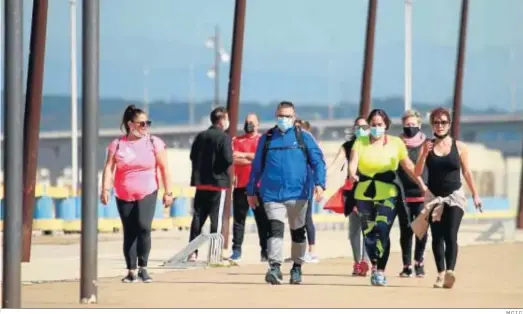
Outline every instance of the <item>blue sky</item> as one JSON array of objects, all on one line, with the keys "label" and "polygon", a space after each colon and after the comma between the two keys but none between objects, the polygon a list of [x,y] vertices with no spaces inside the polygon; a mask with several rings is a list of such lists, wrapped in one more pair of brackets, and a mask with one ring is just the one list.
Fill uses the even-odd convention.
[{"label": "blue sky", "polygon": [[[336,103],[342,100],[358,101],[359,95],[367,4],[366,0],[326,0],[322,2],[307,0],[248,0],[241,99],[265,102],[284,98],[300,102],[326,102]],[[151,100],[188,99],[190,86],[190,66],[194,67],[195,99],[212,99],[214,83],[205,75],[212,62],[212,52],[205,48],[204,42],[211,35],[216,24],[220,25],[225,49],[230,50],[234,0],[101,0],[101,95],[142,100],[144,85],[143,67],[151,68],[147,84]],[[493,106],[510,109],[510,81],[516,82],[518,105],[520,109],[523,90],[523,73],[514,69],[523,67],[523,38],[515,31],[523,28],[523,19],[516,17],[517,12],[523,12],[523,0],[470,0],[470,7],[466,70],[464,88],[464,102],[468,105],[480,107]],[[443,103],[452,97],[453,80],[460,9],[460,0],[414,0],[413,87],[414,100],[435,103]],[[403,95],[403,61],[404,27],[403,1],[398,0],[379,1],[372,96],[376,98]],[[44,94],[69,94],[69,5],[67,0],[51,0],[49,10],[48,37]],[[26,47],[28,47],[32,1],[24,0]],[[222,67],[221,94],[226,95],[228,66]],[[81,50],[81,0],[78,9],[78,38],[79,58]],[[511,62],[509,57],[511,49],[515,55]]]}]

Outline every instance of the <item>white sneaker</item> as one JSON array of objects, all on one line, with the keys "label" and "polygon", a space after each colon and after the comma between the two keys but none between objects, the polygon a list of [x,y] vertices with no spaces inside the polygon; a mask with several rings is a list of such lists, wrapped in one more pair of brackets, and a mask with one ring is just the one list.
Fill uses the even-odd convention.
[{"label": "white sneaker", "polygon": [[311,253],[306,253],[304,259],[306,263],[319,263],[319,259],[317,255],[309,254]]},{"label": "white sneaker", "polygon": [[452,288],[455,282],[456,278],[454,273],[452,270],[448,270],[445,275],[444,279],[443,288],[450,289]]}]

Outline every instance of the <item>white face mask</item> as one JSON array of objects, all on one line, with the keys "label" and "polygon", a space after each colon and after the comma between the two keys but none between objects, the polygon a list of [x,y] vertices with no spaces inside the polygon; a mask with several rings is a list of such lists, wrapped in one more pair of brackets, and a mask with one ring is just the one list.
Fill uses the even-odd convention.
[{"label": "white face mask", "polygon": [[140,131],[136,129],[132,129],[131,128],[130,133],[136,137],[140,138],[146,135],[146,134],[145,130],[144,132],[140,132]]}]

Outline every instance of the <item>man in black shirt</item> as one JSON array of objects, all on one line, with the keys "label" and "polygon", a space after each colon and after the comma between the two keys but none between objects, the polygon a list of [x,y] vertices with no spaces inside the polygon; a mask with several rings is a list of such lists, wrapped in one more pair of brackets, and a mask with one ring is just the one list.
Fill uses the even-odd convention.
[{"label": "man in black shirt", "polygon": [[[194,209],[190,233],[190,241],[200,235],[204,224],[209,216],[211,220],[211,228],[210,233],[219,233],[221,228],[226,190],[231,188],[231,179],[229,171],[229,167],[233,164],[233,155],[231,138],[225,132],[229,127],[229,119],[227,111],[224,107],[217,107],[211,112],[210,117],[212,126],[206,130],[199,133],[192,144],[190,155],[192,165],[191,186],[197,187],[194,199]],[[189,257],[189,261],[194,261],[197,257],[197,250]]]}]

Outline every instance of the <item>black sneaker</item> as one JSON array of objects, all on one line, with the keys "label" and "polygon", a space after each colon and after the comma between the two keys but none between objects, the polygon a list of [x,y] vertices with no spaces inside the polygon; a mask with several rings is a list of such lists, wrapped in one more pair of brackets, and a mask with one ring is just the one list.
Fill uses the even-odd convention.
[{"label": "black sneaker", "polygon": [[413,273],[412,267],[410,266],[405,266],[402,271],[399,275],[401,277],[405,278],[412,277]]},{"label": "black sneaker", "polygon": [[279,285],[283,282],[283,277],[279,265],[272,265],[270,269],[267,272],[265,277],[265,281],[268,283],[272,285]]},{"label": "black sneaker", "polygon": [[416,264],[414,268],[416,277],[425,277],[425,273],[424,266],[423,264]]},{"label": "black sneaker", "polygon": [[137,275],[134,273],[129,272],[121,281],[124,283],[134,283],[138,281]]},{"label": "black sneaker", "polygon": [[300,284],[302,281],[302,272],[301,267],[293,267],[290,272],[290,284]]},{"label": "black sneaker", "polygon": [[145,283],[151,283],[153,281],[152,279],[145,268],[141,268],[138,272],[138,277]]}]

